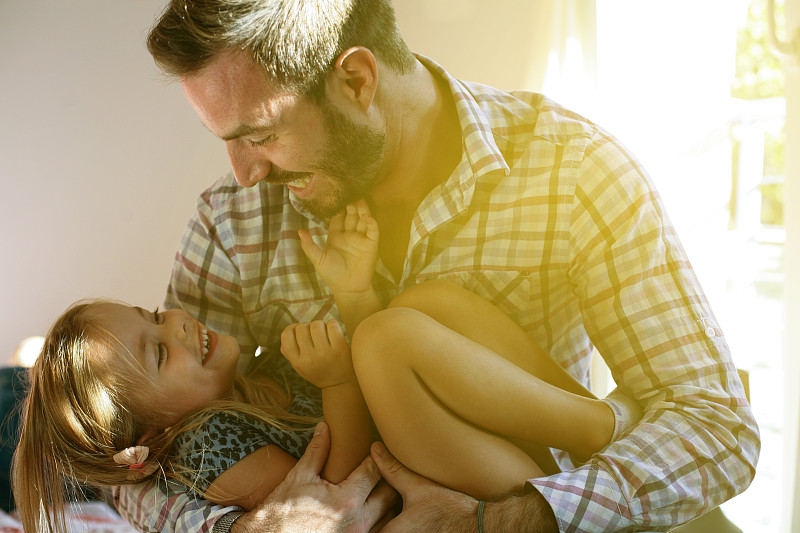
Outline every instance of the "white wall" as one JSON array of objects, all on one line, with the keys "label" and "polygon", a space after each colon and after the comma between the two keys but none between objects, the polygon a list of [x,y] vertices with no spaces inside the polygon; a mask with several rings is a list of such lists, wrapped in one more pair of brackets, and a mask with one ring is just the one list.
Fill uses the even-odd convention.
[{"label": "white wall", "polygon": [[0,9],[0,189],[3,196],[0,220],[3,253],[0,262],[0,361],[5,361],[23,337],[44,333],[54,318],[71,302],[87,296],[115,297],[147,307],[161,303],[175,249],[198,193],[228,167],[223,145],[205,130],[184,99],[179,84],[164,81],[144,47],[145,35],[162,5],[162,0],[82,0],[74,3],[57,0],[1,0]]},{"label": "white wall", "polygon": [[536,3],[529,0],[495,0],[491,2],[482,0],[393,0],[400,31],[412,50],[427,56],[439,63],[458,78],[485,83],[508,90],[521,88],[529,75],[527,68],[535,51],[529,44],[535,40],[531,34],[531,24]]}]

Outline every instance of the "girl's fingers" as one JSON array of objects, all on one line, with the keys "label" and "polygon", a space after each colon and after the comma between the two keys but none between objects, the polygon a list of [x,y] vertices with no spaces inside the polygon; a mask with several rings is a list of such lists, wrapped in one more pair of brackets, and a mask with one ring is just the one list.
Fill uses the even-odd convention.
[{"label": "girl's fingers", "polygon": [[336,345],[340,343],[340,341],[346,341],[341,326],[338,321],[331,319],[324,324],[325,326],[327,337],[331,345]]},{"label": "girl's fingers", "polygon": [[377,225],[371,215],[367,202],[362,199],[353,204],[357,214],[357,224],[356,231],[363,234],[368,232],[370,224],[374,222],[377,227]]},{"label": "girl's fingers", "polygon": [[340,325],[338,321],[332,319],[325,322],[326,331],[329,339],[333,340],[339,337],[343,337],[343,333]]},{"label": "girl's fingers", "polygon": [[345,220],[346,211],[341,211],[332,217],[329,224],[329,232],[333,232],[338,231],[340,232],[344,230]]},{"label": "girl's fingers", "polygon": [[366,221],[367,216],[362,214],[359,218],[356,229],[357,232],[362,234],[366,233],[367,227],[367,219]]},{"label": "girl's fingers", "polygon": [[341,326],[336,320],[329,320],[326,324],[327,332],[331,347],[337,350],[349,350],[349,345]]},{"label": "girl's fingers", "polygon": [[355,204],[348,204],[346,207],[346,214],[344,224],[344,231],[356,231],[358,223],[359,216],[358,211]]},{"label": "girl's fingers", "polygon": [[303,251],[312,263],[315,269],[317,269],[324,254],[323,250],[318,245],[314,243],[308,231],[306,230],[298,230],[298,234],[301,242],[301,247]]},{"label": "girl's fingers", "polygon": [[309,324],[309,335],[314,347],[319,347],[330,344],[325,323],[319,320],[317,320]]},{"label": "girl's fingers", "polygon": [[377,241],[379,237],[379,228],[376,220],[372,216],[366,215],[361,219],[363,220],[364,230],[358,230],[365,234],[368,239],[372,241]]},{"label": "girl's fingers", "polygon": [[370,216],[371,214],[369,207],[365,199],[360,199],[354,203],[359,217],[360,219],[364,215]]},{"label": "girl's fingers", "polygon": [[312,338],[309,328],[310,324],[306,323],[299,324],[294,328],[294,333],[299,350],[301,351],[308,348],[313,348],[314,344]]},{"label": "girl's fingers", "polygon": [[296,341],[295,330],[296,324],[291,324],[285,328],[281,334],[281,353],[286,357],[290,359],[296,357],[299,352],[299,348]]}]

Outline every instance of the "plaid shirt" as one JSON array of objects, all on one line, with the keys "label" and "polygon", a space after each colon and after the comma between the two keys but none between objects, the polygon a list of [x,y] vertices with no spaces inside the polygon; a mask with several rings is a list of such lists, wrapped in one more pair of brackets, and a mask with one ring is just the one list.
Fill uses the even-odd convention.
[{"label": "plaid shirt", "polygon": [[[642,404],[645,416],[633,430],[576,469],[561,455],[562,473],[529,481],[550,502],[562,531],[606,531],[665,528],[690,519],[744,490],[753,478],[759,450],[758,430],[723,336],[652,184],[639,164],[618,141],[597,126],[536,93],[509,93],[453,79],[434,62],[421,58],[433,72],[449,81],[462,127],[463,157],[449,179],[429,193],[413,217],[402,278],[396,282],[381,263],[373,280],[384,302],[411,285],[433,278],[447,278],[488,299],[513,318],[577,379],[587,384],[591,353],[595,346],[609,366],[619,389]],[[281,330],[291,322],[340,318],[332,296],[302,252],[296,230],[307,228],[318,243],[326,241],[326,227],[293,202],[287,188],[263,183],[243,190],[229,174],[203,193],[183,239],[169,287],[168,305],[181,306],[214,329],[235,335],[246,354],[261,346],[275,352]],[[123,489],[122,512],[143,530],[184,530],[182,523],[155,522],[155,517],[174,516],[174,508],[187,505],[185,498],[174,495],[165,503],[153,489]],[[194,505],[181,518],[194,530],[217,519],[220,507]]]}]

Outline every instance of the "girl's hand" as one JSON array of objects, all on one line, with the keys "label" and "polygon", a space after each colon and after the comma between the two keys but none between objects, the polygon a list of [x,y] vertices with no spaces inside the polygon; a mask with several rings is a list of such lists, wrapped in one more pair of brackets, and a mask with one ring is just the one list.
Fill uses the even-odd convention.
[{"label": "girl's hand", "polygon": [[330,222],[326,247],[324,249],[314,243],[306,230],[299,231],[302,249],[320,276],[335,294],[350,293],[359,293],[372,290],[372,279],[378,255],[378,242],[379,232],[377,223],[370,213],[366,201],[360,200],[347,206],[345,210],[334,216]]},{"label": "girl's hand", "polygon": [[326,323],[320,320],[309,323],[298,323],[287,326],[281,334],[281,352],[302,377],[321,389],[356,381],[351,358],[350,348],[338,322],[330,320]]}]

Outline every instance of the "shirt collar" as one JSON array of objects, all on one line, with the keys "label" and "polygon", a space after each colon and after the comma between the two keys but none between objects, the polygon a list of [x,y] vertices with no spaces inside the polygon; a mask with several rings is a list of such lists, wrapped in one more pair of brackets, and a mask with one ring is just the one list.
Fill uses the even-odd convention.
[{"label": "shirt collar", "polygon": [[462,82],[456,79],[437,63],[429,58],[417,54],[417,59],[435,76],[447,81],[456,106],[462,134],[462,159],[445,185],[446,189],[457,184],[463,196],[464,205],[469,205],[478,177],[501,169],[506,176],[510,173],[509,167],[495,141],[490,120],[481,108],[472,91]]},{"label": "shirt collar", "polygon": [[461,128],[464,152],[469,159],[470,165],[476,174],[481,174],[501,169],[507,174],[510,170],[494,139],[491,122],[481,108],[473,93],[468,89],[464,83],[454,78],[436,62],[426,57],[417,55],[420,61],[433,75],[446,80],[451,90],[456,105]]}]

